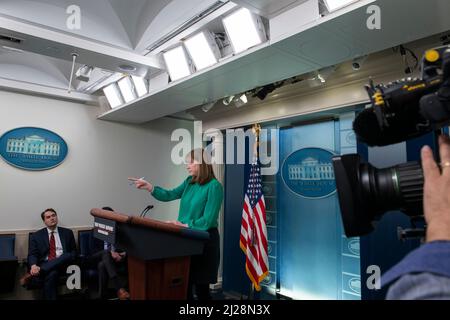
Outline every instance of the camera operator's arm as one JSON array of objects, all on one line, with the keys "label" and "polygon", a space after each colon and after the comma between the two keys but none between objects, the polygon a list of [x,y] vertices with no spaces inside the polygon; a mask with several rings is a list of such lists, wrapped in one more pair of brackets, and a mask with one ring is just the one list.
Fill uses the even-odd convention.
[{"label": "camera operator's arm", "polygon": [[393,283],[390,287],[386,299],[450,299],[450,138],[441,136],[439,140],[440,154],[442,165],[442,173],[435,161],[431,149],[425,146],[422,150],[422,165],[425,179],[424,188],[424,213],[427,224],[426,244],[412,252],[383,276],[382,281],[383,286]]}]

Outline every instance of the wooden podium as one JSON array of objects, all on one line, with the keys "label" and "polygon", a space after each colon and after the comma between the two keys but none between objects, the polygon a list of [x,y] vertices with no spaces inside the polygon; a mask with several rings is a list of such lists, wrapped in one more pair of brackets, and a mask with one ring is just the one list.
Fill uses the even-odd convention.
[{"label": "wooden podium", "polygon": [[99,209],[91,209],[91,215],[95,217],[94,228],[94,237],[112,243],[118,248],[127,252],[128,260],[128,275],[131,300],[170,299],[177,300],[186,299],[189,275],[190,256],[201,254],[205,243],[209,237],[208,232],[195,230],[147,218],[143,218]]}]

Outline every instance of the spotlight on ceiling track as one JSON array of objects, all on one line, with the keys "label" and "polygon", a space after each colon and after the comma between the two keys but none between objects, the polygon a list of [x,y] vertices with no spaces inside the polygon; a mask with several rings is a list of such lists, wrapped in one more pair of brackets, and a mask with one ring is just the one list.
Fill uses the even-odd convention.
[{"label": "spotlight on ceiling track", "polygon": [[317,76],[317,77],[320,82],[322,83],[326,83],[326,78],[325,80],[324,76],[322,76],[319,72]]},{"label": "spotlight on ceiling track", "polygon": [[308,86],[312,88],[319,87],[323,85],[327,82],[330,75],[336,71],[336,66],[332,66],[314,72],[310,74],[312,78],[307,78],[308,82]]},{"label": "spotlight on ceiling track", "polygon": [[331,75],[336,71],[336,66],[331,66],[322,69],[317,72],[317,79],[322,83],[326,83],[326,82]]},{"label": "spotlight on ceiling track", "polygon": [[92,66],[84,65],[77,70],[75,76],[76,74],[76,79],[80,81],[87,82],[89,81],[91,74],[94,68]]},{"label": "spotlight on ceiling track", "polygon": [[202,106],[201,108],[204,113],[205,111],[205,113],[209,111],[215,106],[215,102],[210,102],[212,103],[207,103],[203,105]]},{"label": "spotlight on ceiling track", "polygon": [[224,97],[223,101],[222,101],[225,106],[229,106],[232,102],[235,96],[233,95],[230,96],[225,98]]},{"label": "spotlight on ceiling track", "polygon": [[283,86],[284,82],[285,81],[280,81],[282,82],[273,83],[262,87],[256,90],[256,93],[254,93],[253,97],[257,97],[261,100],[263,100],[271,93],[277,89]]},{"label": "spotlight on ceiling track", "polygon": [[243,106],[248,103],[248,99],[246,94],[245,93],[237,97],[234,101],[236,107],[239,108]]}]

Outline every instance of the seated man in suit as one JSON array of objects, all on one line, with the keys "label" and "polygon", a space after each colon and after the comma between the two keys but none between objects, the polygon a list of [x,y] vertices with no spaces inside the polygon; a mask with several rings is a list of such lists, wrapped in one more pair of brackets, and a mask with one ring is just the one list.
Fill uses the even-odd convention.
[{"label": "seated man in suit", "polygon": [[[103,250],[95,253],[88,259],[88,264],[97,266],[99,275],[99,294],[100,298],[105,298],[108,287],[108,283],[111,279],[117,294],[117,297],[121,300],[126,300],[131,297],[124,287],[120,279],[118,270],[121,266],[126,268],[126,252],[116,250],[115,246],[109,243],[104,242]],[[114,211],[111,207],[103,207],[102,210]]]},{"label": "seated man in suit", "polygon": [[41,213],[41,217],[46,227],[34,233],[30,239],[28,257],[28,262],[29,272],[20,280],[22,287],[30,284],[43,285],[43,291],[44,299],[49,300],[56,300],[57,292],[58,277],[65,274],[67,266],[74,262],[76,255],[76,248],[75,239],[72,230],[60,227],[58,227],[58,216],[54,209],[49,208]]}]

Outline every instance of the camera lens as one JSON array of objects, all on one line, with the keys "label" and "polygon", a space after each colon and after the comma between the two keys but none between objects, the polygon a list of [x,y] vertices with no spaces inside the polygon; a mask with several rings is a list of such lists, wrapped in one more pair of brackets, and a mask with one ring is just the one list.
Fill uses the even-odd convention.
[{"label": "camera lens", "polygon": [[345,232],[348,237],[360,236],[368,233],[373,230],[373,223],[377,220],[387,211],[399,210],[411,216],[419,216],[423,214],[422,198],[423,194],[423,172],[419,163],[415,162],[407,163],[388,168],[379,169],[368,163],[362,163],[359,155],[346,155],[333,158],[333,165],[335,170],[336,182]]}]

